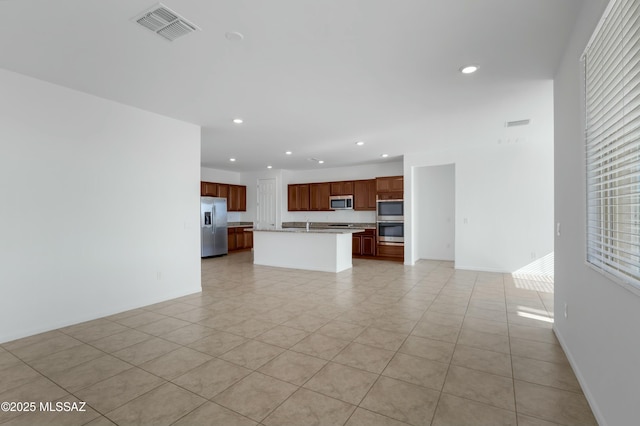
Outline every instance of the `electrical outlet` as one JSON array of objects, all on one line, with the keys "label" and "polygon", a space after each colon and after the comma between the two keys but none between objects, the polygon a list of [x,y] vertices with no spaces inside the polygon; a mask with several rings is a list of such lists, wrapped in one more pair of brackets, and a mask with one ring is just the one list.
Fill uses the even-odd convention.
[{"label": "electrical outlet", "polygon": [[531,259],[533,260],[537,259],[536,253],[535,252],[531,252]]},{"label": "electrical outlet", "polygon": [[568,304],[566,303],[564,303],[564,318],[567,319],[568,319]]}]

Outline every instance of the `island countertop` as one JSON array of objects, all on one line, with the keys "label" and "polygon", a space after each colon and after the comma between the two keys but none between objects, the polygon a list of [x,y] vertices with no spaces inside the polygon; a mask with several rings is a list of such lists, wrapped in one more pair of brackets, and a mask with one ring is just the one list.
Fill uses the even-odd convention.
[{"label": "island countertop", "polygon": [[351,234],[355,233],[364,232],[364,229],[359,228],[339,229],[318,229],[310,228],[308,231],[304,228],[282,228],[268,229],[248,228],[244,231],[265,232],[271,232],[294,233],[308,233],[331,234]]}]

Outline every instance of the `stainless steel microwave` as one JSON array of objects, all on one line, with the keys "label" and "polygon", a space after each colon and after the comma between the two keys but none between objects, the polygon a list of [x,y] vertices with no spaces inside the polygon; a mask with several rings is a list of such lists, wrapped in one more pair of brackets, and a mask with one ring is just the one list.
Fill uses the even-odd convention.
[{"label": "stainless steel microwave", "polygon": [[340,196],[329,196],[330,202],[330,209],[337,210],[349,209],[353,209],[353,195],[344,195]]}]

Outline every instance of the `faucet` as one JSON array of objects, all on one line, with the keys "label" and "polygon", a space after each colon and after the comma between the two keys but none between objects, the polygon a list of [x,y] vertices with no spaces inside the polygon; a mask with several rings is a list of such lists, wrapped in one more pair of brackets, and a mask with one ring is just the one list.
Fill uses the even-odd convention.
[{"label": "faucet", "polygon": [[306,230],[308,233],[309,229],[310,223],[308,219],[306,221]]}]

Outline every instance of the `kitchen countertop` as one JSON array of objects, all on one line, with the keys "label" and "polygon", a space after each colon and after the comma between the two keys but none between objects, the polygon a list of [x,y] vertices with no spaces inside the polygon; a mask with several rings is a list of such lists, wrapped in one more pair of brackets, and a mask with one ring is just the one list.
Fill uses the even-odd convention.
[{"label": "kitchen countertop", "polygon": [[[309,222],[310,226],[310,229],[375,229],[377,228],[375,223],[360,223],[338,222]],[[282,228],[306,228],[306,222],[282,222]]]},{"label": "kitchen countertop", "polygon": [[254,226],[253,222],[228,222],[227,225],[228,228],[245,227],[252,227]]},{"label": "kitchen countertop", "polygon": [[352,228],[322,229],[318,229],[310,228],[308,232],[305,228],[287,228],[265,229],[261,229],[251,228],[250,231],[263,232],[273,232],[296,233],[300,233],[333,234],[344,234],[364,232],[364,228]]}]

